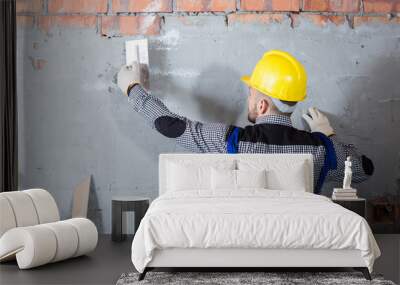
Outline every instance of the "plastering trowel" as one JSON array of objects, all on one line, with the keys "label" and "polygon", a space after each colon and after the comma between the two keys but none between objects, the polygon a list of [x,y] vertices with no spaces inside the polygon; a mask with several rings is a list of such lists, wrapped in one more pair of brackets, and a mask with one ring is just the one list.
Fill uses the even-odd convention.
[{"label": "plastering trowel", "polygon": [[136,62],[140,64],[141,74],[141,80],[144,84],[144,86],[148,87],[149,69],[148,43],[148,39],[142,39],[138,40],[131,40],[125,42],[126,54],[126,66],[132,65],[133,62]]},{"label": "plastering trowel", "polygon": [[146,39],[142,39],[138,40],[133,40],[127,41],[125,42],[126,54],[126,65],[130,65],[134,62],[140,63],[142,65],[149,65],[148,48],[148,40]]}]

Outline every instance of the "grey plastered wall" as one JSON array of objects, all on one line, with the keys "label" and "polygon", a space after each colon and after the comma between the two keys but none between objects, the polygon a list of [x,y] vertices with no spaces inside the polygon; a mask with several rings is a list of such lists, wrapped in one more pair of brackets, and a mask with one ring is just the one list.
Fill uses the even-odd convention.
[{"label": "grey plastered wall", "polygon": [[[368,197],[387,192],[395,193],[400,176],[400,25],[369,24],[352,29],[347,25],[318,27],[305,20],[293,30],[289,20],[266,25],[234,23],[226,26],[225,16],[212,15],[189,17],[186,24],[173,15],[165,17],[160,36],[150,36],[151,91],[163,99],[171,110],[194,119],[208,122],[217,121],[246,126],[246,88],[239,80],[241,75],[249,73],[262,54],[269,49],[282,49],[292,53],[304,63],[309,75],[308,98],[293,115],[293,121],[298,128],[305,128],[299,117],[302,110],[313,105],[327,113],[341,140],[356,145],[375,162],[376,172],[368,182],[358,185],[361,195]],[[130,107],[115,83],[115,76],[125,59],[124,43],[129,37],[104,38],[91,29],[56,28],[47,33],[32,29],[20,29],[18,35],[18,78],[20,162],[20,176],[21,188],[42,187],[49,190],[54,196],[64,218],[70,215],[73,187],[86,176],[92,174],[94,181],[89,210],[102,232],[110,233],[111,197],[119,194],[144,195],[153,198],[157,196],[157,162],[159,153],[184,151],[172,141],[155,132]],[[324,193],[329,194],[333,185],[326,185]]]}]

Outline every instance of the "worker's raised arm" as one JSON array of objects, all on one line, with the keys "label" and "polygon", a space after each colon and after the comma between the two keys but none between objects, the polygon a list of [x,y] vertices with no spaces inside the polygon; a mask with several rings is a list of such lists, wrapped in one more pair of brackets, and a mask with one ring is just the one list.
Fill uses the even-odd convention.
[{"label": "worker's raised arm", "polygon": [[326,137],[325,141],[328,141],[325,146],[325,160],[329,166],[329,170],[327,173],[327,180],[339,182],[343,181],[344,174],[345,162],[348,156],[351,156],[353,175],[352,179],[355,184],[366,180],[374,173],[374,167],[372,161],[366,156],[359,153],[354,145],[350,144],[344,144],[338,140],[332,127],[327,117],[316,108],[309,108],[308,113],[303,115],[303,117],[308,124],[312,133],[319,133]]},{"label": "worker's raised arm", "polygon": [[218,123],[203,123],[191,120],[173,113],[166,107],[160,99],[150,94],[139,85],[141,84],[135,84],[129,91],[129,101],[134,110],[144,117],[148,123],[160,133],[166,137],[175,139],[177,143],[185,148],[194,152],[213,152],[226,153],[226,148],[225,137],[228,131],[228,126]]},{"label": "worker's raised arm", "polygon": [[373,174],[374,170],[374,166],[372,162],[368,157],[364,155],[359,153],[354,145],[350,144],[345,144],[337,140],[336,135],[329,137],[333,143],[336,155],[337,163],[337,168],[328,172],[327,180],[339,182],[342,182],[344,177],[344,171],[346,158],[349,156],[351,157],[352,167],[352,182],[357,183],[362,182],[366,180]]},{"label": "worker's raised arm", "polygon": [[169,138],[175,139],[178,144],[194,152],[214,152],[225,153],[227,149],[225,139],[227,135],[229,127],[223,124],[215,123],[202,123],[191,120],[173,113],[166,107],[160,99],[152,95],[146,91],[148,84],[148,73],[139,64],[134,62],[131,66],[123,66],[119,72],[117,77],[118,85],[124,94],[129,97],[129,101],[134,110],[144,117],[150,125],[163,135]]}]

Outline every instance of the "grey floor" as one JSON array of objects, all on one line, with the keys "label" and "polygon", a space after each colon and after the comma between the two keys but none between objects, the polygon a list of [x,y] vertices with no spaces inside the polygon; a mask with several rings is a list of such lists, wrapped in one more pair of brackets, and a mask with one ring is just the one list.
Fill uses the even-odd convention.
[{"label": "grey floor", "polygon": [[17,284],[115,284],[121,274],[125,272],[132,272],[134,269],[130,259],[130,255],[131,237],[122,243],[113,243],[109,235],[101,235],[96,250],[87,256],[84,256],[28,270],[19,270],[17,266],[16,262],[0,263],[0,285]]},{"label": "grey floor", "polygon": [[[125,272],[130,272],[135,271],[130,259],[130,249],[132,237],[123,242],[119,243],[112,242],[110,235],[101,235],[96,250],[87,256],[80,257],[28,270],[19,270],[15,262],[12,262],[0,264],[0,285],[34,284],[115,284],[121,274]],[[375,273],[383,274],[385,278],[393,281],[398,285],[400,280],[400,235],[375,235],[376,239],[383,254],[376,262],[374,270]]]}]

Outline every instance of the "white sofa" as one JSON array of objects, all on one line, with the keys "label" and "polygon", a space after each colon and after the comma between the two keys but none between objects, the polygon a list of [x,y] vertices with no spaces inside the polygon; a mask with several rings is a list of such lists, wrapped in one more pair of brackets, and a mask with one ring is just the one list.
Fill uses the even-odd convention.
[{"label": "white sofa", "polygon": [[83,255],[95,249],[98,239],[98,233],[96,227],[93,222],[85,218],[74,218],[62,221],[60,219],[58,208],[51,194],[45,190],[41,189],[28,189],[30,190],[7,192],[0,193],[0,262],[16,259],[20,269],[26,269]]}]

